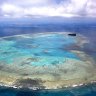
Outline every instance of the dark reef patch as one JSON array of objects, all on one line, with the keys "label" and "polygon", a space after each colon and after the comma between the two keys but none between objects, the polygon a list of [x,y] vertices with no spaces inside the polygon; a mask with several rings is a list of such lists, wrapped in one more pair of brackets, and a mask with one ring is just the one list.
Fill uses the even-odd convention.
[{"label": "dark reef patch", "polygon": [[6,65],[5,62],[1,61],[0,62],[0,72],[2,69],[3,71],[5,67],[6,69]]},{"label": "dark reef patch", "polygon": [[42,82],[43,84],[42,80],[38,79],[34,79],[28,78],[27,79],[23,79],[17,80],[18,81],[14,84],[18,87],[21,86],[24,88],[31,88],[44,89],[44,85],[43,87]]}]

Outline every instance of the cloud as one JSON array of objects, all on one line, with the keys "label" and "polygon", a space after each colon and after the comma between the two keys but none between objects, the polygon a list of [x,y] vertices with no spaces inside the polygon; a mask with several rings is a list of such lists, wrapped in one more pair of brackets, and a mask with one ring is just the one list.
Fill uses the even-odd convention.
[{"label": "cloud", "polygon": [[15,6],[11,4],[3,4],[1,8],[2,10],[2,14],[6,17],[18,17],[23,16],[23,11],[24,9],[18,6]]},{"label": "cloud", "polygon": [[93,1],[90,0],[87,4],[86,12],[88,16],[95,16],[96,18],[96,0],[91,0]]},{"label": "cloud", "polygon": [[70,17],[86,17],[84,16],[91,17],[95,17],[96,15],[96,0],[6,0],[6,2],[1,2],[1,10],[0,10],[3,15],[3,16],[8,17],[25,17],[40,16],[55,16]]}]

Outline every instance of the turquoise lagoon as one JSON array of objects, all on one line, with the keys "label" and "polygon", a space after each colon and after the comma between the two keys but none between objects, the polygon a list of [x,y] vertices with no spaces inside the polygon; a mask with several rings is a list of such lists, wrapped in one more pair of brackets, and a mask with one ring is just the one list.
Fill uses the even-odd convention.
[{"label": "turquoise lagoon", "polygon": [[[14,62],[16,58],[23,57],[28,57],[32,58],[31,57],[35,59],[36,58],[41,59],[40,61],[39,59],[39,62],[35,60],[35,63],[33,59],[32,63],[30,60],[31,65],[32,64],[37,65],[39,66],[48,64],[47,65],[58,63],[62,63],[67,59],[65,58],[80,59],[76,56],[77,55],[71,52],[68,51],[70,50],[65,50],[63,49],[73,44],[74,44],[78,43],[76,41],[76,37],[68,36],[68,34],[54,34],[50,33],[52,34],[37,34],[35,35],[33,34],[17,36],[5,38],[2,38],[0,42],[0,61],[3,61],[7,63],[5,64],[10,64]],[[41,60],[43,59],[41,58],[45,58],[45,60]]]},{"label": "turquoise lagoon", "polygon": [[71,86],[83,85],[83,84],[95,82],[96,78],[96,74],[95,76],[96,70],[96,65],[94,59],[83,51],[80,49],[83,49],[86,44],[90,42],[83,36],[79,34],[75,35],[77,36],[73,36],[67,35],[71,32],[59,32],[49,33],[45,32],[47,33],[27,34],[13,36],[5,37],[0,38],[0,79],[1,85],[14,86],[12,87],[20,88],[24,87],[34,89],[57,89],[66,87]]}]

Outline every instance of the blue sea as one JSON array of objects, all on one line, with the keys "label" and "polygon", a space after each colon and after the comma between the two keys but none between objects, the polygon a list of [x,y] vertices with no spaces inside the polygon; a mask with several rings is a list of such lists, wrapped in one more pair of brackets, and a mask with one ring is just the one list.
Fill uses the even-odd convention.
[{"label": "blue sea", "polygon": [[[84,51],[90,55],[90,56],[94,56],[94,60],[96,57],[96,23],[94,22],[85,22],[81,21],[83,22],[72,22],[68,23],[70,22],[63,23],[65,22],[57,23],[59,22],[51,23],[50,22],[44,23],[37,23],[33,24],[33,23],[24,24],[20,23],[20,24],[12,22],[11,23],[7,22],[8,23],[4,22],[0,22],[0,37],[9,36],[24,34],[36,33],[45,32],[70,32],[79,33],[83,35],[89,39],[90,40],[90,44],[85,47]],[[0,96],[96,96],[96,84],[87,84],[89,85],[84,85],[80,87],[70,88],[55,90],[40,90],[34,91],[27,89],[16,89],[4,87],[0,87]]]},{"label": "blue sea", "polygon": [[27,89],[16,89],[10,88],[0,87],[0,96],[96,96],[96,84],[90,84],[88,85],[79,87],[71,88],[62,89],[60,90],[61,89],[57,90],[38,90],[34,91]]}]

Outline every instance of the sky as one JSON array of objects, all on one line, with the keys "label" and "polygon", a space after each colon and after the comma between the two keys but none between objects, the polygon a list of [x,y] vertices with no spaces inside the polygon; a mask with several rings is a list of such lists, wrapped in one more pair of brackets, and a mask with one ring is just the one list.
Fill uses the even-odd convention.
[{"label": "sky", "polygon": [[75,17],[96,17],[96,0],[0,0],[0,17],[3,18],[15,18],[32,17],[38,18],[43,17],[66,17],[70,18]]}]

